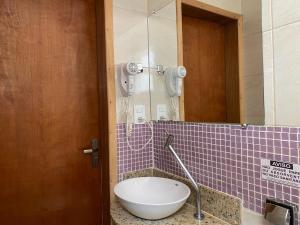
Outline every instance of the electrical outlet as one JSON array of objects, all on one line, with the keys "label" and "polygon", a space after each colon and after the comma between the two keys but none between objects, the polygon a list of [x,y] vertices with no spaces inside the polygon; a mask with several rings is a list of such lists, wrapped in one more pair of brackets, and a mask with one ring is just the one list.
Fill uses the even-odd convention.
[{"label": "electrical outlet", "polygon": [[144,123],[146,119],[145,112],[145,105],[134,105],[134,123],[136,124],[140,124]]},{"label": "electrical outlet", "polygon": [[157,121],[162,120],[166,120],[168,119],[167,114],[167,108],[165,104],[158,104],[157,106],[157,110],[156,117]]}]

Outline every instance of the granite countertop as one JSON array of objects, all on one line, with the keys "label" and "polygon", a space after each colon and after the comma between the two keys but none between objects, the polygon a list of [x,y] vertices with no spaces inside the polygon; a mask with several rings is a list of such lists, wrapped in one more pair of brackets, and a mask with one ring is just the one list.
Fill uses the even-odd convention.
[{"label": "granite countertop", "polygon": [[155,221],[141,219],[136,217],[132,215],[122,208],[118,202],[111,203],[111,214],[112,220],[115,225],[229,225],[229,224],[209,214],[205,213],[205,219],[201,221],[194,219],[193,215],[195,211],[194,207],[188,204],[186,204],[177,212],[173,215],[167,218],[160,220],[153,220]]},{"label": "granite countertop", "polygon": [[[241,200],[237,198],[210,188],[205,186],[199,185],[200,187],[201,194],[202,210],[206,212],[210,215],[214,216],[218,218],[222,221],[224,221],[232,225],[241,225]],[[149,176],[162,177],[180,181],[184,183],[189,186],[191,190],[191,194],[187,201],[191,205],[195,204],[196,193],[190,181],[182,177],[177,176],[158,169],[149,168],[151,169],[135,171],[123,174],[123,179],[128,179],[136,177],[145,177]]]}]

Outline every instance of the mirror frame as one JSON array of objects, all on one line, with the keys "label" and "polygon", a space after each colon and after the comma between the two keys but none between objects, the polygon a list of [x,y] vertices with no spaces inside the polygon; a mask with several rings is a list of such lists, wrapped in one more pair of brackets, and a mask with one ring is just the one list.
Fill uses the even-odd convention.
[{"label": "mirror frame", "polygon": [[[238,58],[239,64],[239,88],[240,110],[240,123],[242,124],[246,122],[245,120],[244,103],[242,100],[244,97],[243,75],[244,71],[243,56],[243,15],[239,14],[228,11],[196,0],[176,0],[176,12],[177,34],[177,57],[178,65],[183,65],[183,44],[182,21],[182,4],[188,5],[197,8],[212,12],[213,13],[228,17],[237,20],[238,26],[238,44],[239,54]],[[182,94],[179,99],[179,113],[181,121],[185,121],[184,100],[184,83],[183,88]]]}]

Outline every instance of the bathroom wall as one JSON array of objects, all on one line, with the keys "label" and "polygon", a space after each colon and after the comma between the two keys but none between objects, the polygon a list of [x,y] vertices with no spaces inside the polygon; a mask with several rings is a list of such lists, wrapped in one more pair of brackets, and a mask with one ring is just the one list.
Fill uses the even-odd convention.
[{"label": "bathroom wall", "polygon": [[171,3],[175,1],[173,0],[148,0],[148,12],[150,16],[154,11],[158,11],[163,8],[167,6]]},{"label": "bathroom wall", "polygon": [[152,168],[154,166],[153,147],[153,140],[144,148],[143,147],[151,137],[151,131],[147,125],[141,124],[134,124],[134,130],[131,137],[128,140],[129,143],[132,149],[131,150],[127,142],[125,124],[117,124],[117,138],[118,160],[118,181],[122,180],[124,172],[125,173],[140,170],[148,168]]},{"label": "bathroom wall", "polygon": [[[241,13],[241,1],[243,0],[199,0],[197,1],[202,2],[208,4],[233,12],[237,13]],[[150,13],[154,10],[160,8],[165,5],[166,5],[174,0],[150,0],[148,1],[149,9],[149,13]]]},{"label": "bathroom wall", "polygon": [[[121,93],[117,77],[119,64],[130,61],[141,62],[147,67],[148,63],[148,45],[147,22],[147,14],[155,9],[159,9],[163,6],[149,21],[150,40],[149,45],[150,65],[154,66],[158,64],[162,64],[168,66],[177,66],[177,44],[175,12],[175,0],[153,0],[149,1],[145,0],[114,0],[113,4],[114,34],[114,41],[116,72],[117,121],[118,145],[118,169],[119,179],[121,179],[123,173],[149,167],[153,165],[153,158],[149,158],[153,152],[151,146],[152,142],[142,151],[132,152],[128,146],[125,133],[125,119],[123,103],[124,99]],[[152,119],[156,121],[156,108],[157,104],[166,104],[168,109],[170,103],[162,77],[157,76],[155,70],[151,70],[150,89],[153,93],[150,98],[149,93],[149,76],[148,71],[146,68],[143,74],[136,76],[137,88],[136,93],[133,97],[132,104],[144,104],[146,107],[147,119],[150,120],[150,110],[152,111]],[[151,131],[148,126],[135,124],[132,137],[129,137],[129,143],[136,149],[141,148],[140,144],[145,143],[150,137],[149,135]],[[206,0],[201,2],[204,2],[234,12],[240,13],[241,9],[241,0]],[[154,103],[150,109],[150,99]],[[167,118],[171,118],[170,113]]]},{"label": "bathroom wall", "polygon": [[[244,70],[242,87],[244,90],[241,101],[242,101],[244,116],[246,122],[253,124],[265,124],[264,99],[264,78],[263,71],[262,32],[261,0],[242,0],[242,4],[243,26],[243,46],[244,44],[243,53],[243,58]],[[270,120],[269,116],[266,117]],[[267,124],[273,124],[272,122]]]},{"label": "bathroom wall", "polygon": [[296,0],[262,0],[262,19],[264,62],[264,70],[265,76],[264,80],[265,84],[265,95],[266,115],[270,115],[265,122],[268,124],[291,125],[300,124],[300,119],[299,115],[300,109],[300,103],[299,99],[300,93],[300,66],[299,62],[300,52],[300,47],[299,43],[300,35],[300,1]]},{"label": "bathroom wall", "polygon": [[[154,68],[157,65],[163,65],[166,67],[174,67],[178,65],[177,58],[177,34],[176,11],[176,0],[158,0],[152,1],[148,1],[149,9],[149,24],[148,22],[149,30],[149,58],[150,66]],[[167,92],[164,77],[157,75],[156,71],[152,68],[150,76],[151,108],[151,112],[152,120],[159,120],[157,113],[158,109],[157,108],[158,105],[163,105],[167,108],[165,120],[179,120],[179,97],[174,97],[173,99],[177,113],[173,113],[172,108],[171,100]],[[241,0],[228,0],[224,1],[216,0],[204,0],[203,2],[232,12],[241,13]],[[189,72],[187,70],[187,76],[189,76]]]},{"label": "bathroom wall", "polygon": [[[120,175],[125,172],[146,168],[153,164],[153,160],[149,159],[151,155],[151,144],[141,152],[133,152],[128,148],[125,132],[125,120],[124,98],[120,90],[118,79],[119,64],[131,61],[143,63],[146,68],[148,65],[148,39],[147,20],[148,12],[152,12],[155,9],[159,9],[163,6],[149,21],[150,40],[149,45],[150,65],[154,66],[158,64],[162,64],[168,66],[177,66],[177,42],[175,4],[175,0],[167,0],[163,1],[159,0],[154,1],[140,0],[113,0],[114,38],[114,50],[116,69],[116,88],[117,112],[118,154],[118,170]],[[156,108],[157,104],[165,104],[169,110],[170,102],[162,77],[157,76],[155,70],[151,70],[151,77],[149,85],[149,72],[145,67],[144,73],[136,76],[136,93],[132,98],[132,103],[130,109],[133,114],[133,104],[144,104],[146,107],[146,115],[148,120],[156,120]],[[136,143],[146,143],[150,137],[144,133],[151,132],[148,126],[140,125],[134,125],[134,132],[132,137],[129,137],[129,142],[132,143],[134,148]],[[224,9],[239,13],[241,9],[241,0],[231,0],[222,1],[218,0],[206,0],[205,3],[211,4]],[[150,99],[155,103],[150,108]],[[149,86],[153,94],[150,98]],[[167,118],[171,118],[170,111]],[[150,109],[153,115],[150,118]]]},{"label": "bathroom wall", "polygon": [[[117,117],[117,123],[126,122],[125,115],[124,98],[122,94],[118,80],[119,66],[120,64],[132,61],[138,63],[142,63],[145,67],[148,67],[148,38],[147,27],[148,7],[147,0],[114,0],[113,3],[114,49],[116,72],[116,83]],[[143,73],[136,76],[135,80],[136,82],[136,94],[131,97],[131,104],[129,108],[132,115],[133,113],[133,105],[138,104],[145,105],[147,119],[150,120],[150,106],[149,83],[149,76],[148,69],[145,68]]]},{"label": "bathroom wall", "polygon": [[[163,65],[164,68],[171,67],[175,67],[178,65],[177,58],[177,33],[176,10],[176,0],[166,1],[162,8],[154,13],[153,12],[149,18],[148,26],[149,28],[149,50],[150,66],[154,68],[158,65]],[[173,98],[176,105],[177,114],[173,114],[171,110],[171,100],[166,87],[165,81],[165,77],[161,75],[158,75],[155,69],[152,69],[150,76],[151,108],[151,115],[153,120],[159,120],[157,112],[157,105],[163,105],[167,108],[165,119],[168,120],[179,120],[179,115],[178,111],[179,107],[179,98],[175,97]],[[152,10],[151,12],[156,9],[153,4],[154,2],[149,6]]]},{"label": "bathroom wall", "polygon": [[198,1],[212,5],[229,11],[237,13],[241,13],[242,10],[241,3],[244,0],[198,0]]},{"label": "bathroom wall", "polygon": [[[132,151],[127,144],[124,121],[121,114],[121,107],[122,97],[118,89],[117,97],[118,109],[118,163],[119,181],[123,173],[155,166],[159,168],[178,175],[184,176],[181,170],[168,152],[163,149],[162,145],[164,140],[163,129],[167,128],[175,137],[174,147],[199,183],[241,198],[245,207],[260,214],[263,212],[263,204],[266,197],[274,197],[287,200],[299,205],[299,189],[263,180],[260,176],[260,159],[264,158],[280,160],[300,164],[300,128],[282,127],[249,126],[247,130],[242,130],[239,125],[202,124],[196,123],[164,122],[154,123],[154,140],[142,151]],[[207,3],[214,3],[217,7],[224,3],[226,7],[222,8],[236,12],[242,11],[244,15],[245,69],[245,86],[249,88],[260,87],[264,82],[265,88],[264,93],[254,91],[251,95],[264,96],[266,111],[266,116],[265,120],[267,124],[295,124],[295,117],[291,122],[289,118],[296,116],[299,111],[297,98],[300,81],[297,77],[298,67],[297,59],[300,51],[296,42],[299,38],[295,32],[298,27],[300,2],[290,0],[286,1],[280,0],[243,0],[240,6],[228,4],[221,1],[207,1]],[[148,65],[147,35],[147,15],[149,6],[145,0],[114,0],[115,51],[116,63],[132,60]],[[150,113],[149,78],[148,71],[137,78],[139,92],[134,96],[134,102],[147,105],[148,120]],[[145,125],[135,125],[134,134],[129,140],[134,149],[138,149],[150,138],[151,130]],[[261,107],[256,108],[257,104],[252,103],[253,113],[247,115],[260,121],[262,117]],[[171,53],[159,48],[159,55],[151,55],[157,62],[165,60],[160,54]],[[268,15],[261,18],[260,13],[254,6],[262,1],[263,15]],[[165,97],[156,92],[157,103]],[[289,88],[281,89],[279,83],[287,83]],[[276,109],[286,108],[285,116]],[[160,38],[159,33],[153,33],[154,37],[159,42]],[[294,102],[287,106],[283,105],[284,102]],[[263,53],[260,48],[263,36]],[[260,63],[259,58],[263,56],[264,63]],[[152,117],[156,119],[153,113],[156,109],[152,107]],[[156,23],[160,23],[158,14]],[[166,21],[171,18],[161,17]],[[161,27],[169,23],[161,23]],[[174,21],[169,20],[170,24],[174,24]],[[153,89],[153,79],[150,85]],[[155,72],[151,72],[152,79]]]},{"label": "bathroom wall", "polygon": [[[175,136],[174,148],[198,183],[237,197],[241,198],[243,202],[243,206],[249,210],[244,213],[245,218],[250,215],[255,219],[262,222],[255,225],[263,224],[264,220],[257,215],[263,214],[265,198],[269,197],[288,201],[298,205],[300,204],[300,188],[293,187],[261,179],[260,164],[260,159],[268,159],[300,164],[300,128],[254,126],[250,126],[246,129],[241,129],[241,125],[208,124],[175,122],[154,122],[154,138],[152,143],[144,150],[135,152],[129,149],[126,142],[125,129],[124,125],[118,125],[119,176],[119,180],[122,180],[122,174],[126,172],[153,167],[181,176],[185,177],[184,173],[169,151],[163,149],[165,138],[164,129]],[[149,129],[144,125],[136,125],[137,127],[134,139],[131,143],[135,149],[142,146],[146,142],[150,136]],[[297,218],[300,220],[300,213]],[[250,212],[256,212],[256,214]]]},{"label": "bathroom wall", "polygon": [[291,202],[297,205],[300,203],[299,188],[297,188],[261,179],[261,172],[260,159],[276,160],[298,164],[300,163],[300,128],[276,127],[250,126],[245,130],[238,125],[205,124],[193,123],[167,122],[155,123],[154,130],[154,166],[165,171],[181,176],[185,176],[183,171],[168,150],[163,150],[163,146],[165,139],[164,128],[176,137],[173,146],[182,160],[198,183],[229,194],[238,197],[242,199],[244,207],[261,214],[263,211],[264,203],[267,197],[271,197]]},{"label": "bathroom wall", "polygon": [[[117,108],[117,123],[126,122],[124,111],[124,98],[121,92],[117,74],[119,70],[119,64],[131,61],[141,63],[148,68],[148,42],[147,17],[153,10],[162,9],[149,21],[150,37],[150,65],[154,66],[158,64],[162,64],[168,66],[177,66],[177,47],[175,4],[175,0],[113,0],[114,37],[114,41],[116,72],[116,86]],[[151,79],[149,82],[149,71],[146,67],[143,73],[136,76],[136,94],[131,97],[131,104],[130,111],[133,115],[133,104],[140,104],[145,105],[146,109],[146,118],[149,120],[153,119],[156,120],[156,108],[157,104],[166,104],[168,112],[168,118],[172,118],[170,114],[170,100],[167,95],[165,85],[162,77],[157,76],[155,70],[151,70]],[[203,0],[203,2],[231,11],[241,13],[241,0]],[[150,108],[150,98],[153,100],[152,108]],[[149,93],[150,89],[154,93],[151,97]]]},{"label": "bathroom wall", "polygon": [[[290,42],[291,50],[288,52],[283,52],[282,43],[287,43],[288,32],[297,29],[297,25],[300,17],[297,9],[299,8],[299,1],[293,0],[288,1],[280,0],[273,1],[269,0],[264,1],[260,0],[242,0],[237,3],[237,1],[222,1],[204,0],[201,1],[233,12],[242,13],[244,21],[243,27],[244,50],[244,78],[243,86],[245,90],[245,94],[242,99],[245,106],[244,110],[246,120],[256,124],[264,124],[271,125],[275,124],[282,125],[291,125],[298,124],[300,119],[297,115],[300,107],[295,98],[297,97],[299,80],[298,76],[290,74],[297,74],[298,68],[293,61],[297,60],[298,48],[294,48],[297,37],[293,34],[294,39]],[[156,109],[152,105],[152,117],[156,120]],[[170,45],[167,38],[164,42],[162,38],[160,44]],[[287,71],[292,79],[284,79]],[[176,53],[172,48],[168,48],[172,55]],[[289,99],[293,100],[294,104],[286,104]],[[282,58],[286,59],[288,63],[281,63]],[[288,54],[288,57],[278,57],[283,54]],[[158,95],[157,93],[153,100],[154,102]],[[274,66],[275,59],[278,66]],[[160,88],[160,92],[164,91]]]}]

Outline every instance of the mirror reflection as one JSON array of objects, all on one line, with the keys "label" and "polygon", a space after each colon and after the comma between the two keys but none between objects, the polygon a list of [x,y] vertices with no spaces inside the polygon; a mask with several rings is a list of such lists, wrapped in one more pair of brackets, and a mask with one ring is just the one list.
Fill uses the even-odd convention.
[{"label": "mirror reflection", "polygon": [[149,49],[149,63],[151,68],[150,81],[151,109],[151,115],[153,120],[179,120],[179,99],[175,96],[170,96],[167,89],[165,73],[157,73],[157,68],[160,64],[164,72],[168,68],[175,68],[178,66],[177,39],[177,29],[176,6],[176,1],[172,0],[161,0],[159,1],[148,1],[150,15],[148,21]]},{"label": "mirror reflection", "polygon": [[[176,72],[173,79],[167,79],[166,74],[160,76],[154,69],[150,76],[151,114],[153,120],[182,120],[196,122],[237,123],[300,126],[300,102],[296,99],[299,94],[300,78],[296,75],[298,70],[297,59],[297,35],[298,26],[287,26],[289,18],[271,16],[270,12],[276,13],[281,1],[275,1],[272,8],[268,1],[255,0],[227,1],[218,2],[209,0],[202,1],[194,0],[182,0],[180,6],[176,5],[176,1],[159,0],[161,1],[153,1],[153,7],[149,1],[151,11],[148,20],[149,46],[149,58],[151,67],[155,68],[159,65],[163,65],[165,72],[170,66],[174,69],[184,65],[186,72],[186,76],[182,78]],[[172,83],[174,89],[181,89],[182,93],[170,95],[168,85]],[[181,88],[181,80],[185,81]]]}]

